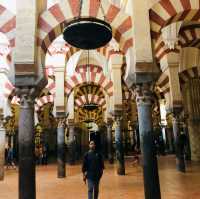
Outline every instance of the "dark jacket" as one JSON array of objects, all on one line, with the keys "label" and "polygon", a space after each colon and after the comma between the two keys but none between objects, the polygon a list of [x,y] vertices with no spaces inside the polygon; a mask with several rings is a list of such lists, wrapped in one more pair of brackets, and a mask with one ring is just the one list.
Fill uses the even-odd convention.
[{"label": "dark jacket", "polygon": [[96,181],[100,180],[101,176],[102,176],[104,167],[104,163],[103,158],[101,154],[95,151],[88,151],[84,156],[82,168],[82,172],[85,173],[86,171],[86,178]]}]

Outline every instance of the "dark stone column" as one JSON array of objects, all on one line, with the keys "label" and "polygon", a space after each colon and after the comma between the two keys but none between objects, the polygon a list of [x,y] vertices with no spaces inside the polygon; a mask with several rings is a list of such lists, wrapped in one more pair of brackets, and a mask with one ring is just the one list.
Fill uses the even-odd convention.
[{"label": "dark stone column", "polygon": [[19,90],[20,104],[19,128],[18,136],[19,150],[19,199],[35,199],[36,197],[35,171],[35,165],[34,146],[35,148],[34,139],[34,95],[35,89],[24,88]]},{"label": "dark stone column", "polygon": [[187,139],[186,142],[186,152],[185,159],[189,161],[191,161],[191,152],[190,141],[188,128],[186,123],[184,123],[183,128],[183,130],[185,134]]},{"label": "dark stone column", "polygon": [[68,153],[69,157],[68,155],[69,163],[70,165],[74,165],[75,164],[76,156],[76,148],[75,133],[75,126],[74,122],[72,122],[68,121],[69,136],[68,147]]},{"label": "dark stone column", "polygon": [[4,180],[4,172],[5,156],[5,130],[3,126],[3,115],[1,113],[1,109],[0,111],[0,181]]},{"label": "dark stone column", "polygon": [[125,155],[128,155],[128,148],[129,150],[128,143],[129,136],[128,133],[128,128],[124,128],[124,146],[125,144],[124,149]]},{"label": "dark stone column", "polygon": [[176,157],[176,166],[177,170],[181,172],[185,172],[185,163],[184,152],[180,146],[181,142],[180,144],[180,138],[179,140],[180,134],[180,117],[179,119],[180,112],[175,110],[174,109],[173,118],[173,125],[174,141]]},{"label": "dark stone column", "polygon": [[166,129],[166,134],[168,149],[168,153],[173,153],[174,152],[173,141],[172,136],[172,132],[171,127],[169,128],[168,126]]},{"label": "dark stone column", "polygon": [[153,139],[152,117],[152,107],[153,99],[151,89],[150,91],[149,85],[144,84],[142,85],[138,85],[136,88],[136,98],[138,114],[139,126],[140,140],[141,148],[143,159],[143,167],[144,183],[145,199],[159,199],[161,198],[160,187],[158,171],[157,159],[154,146]]},{"label": "dark stone column", "polygon": [[122,113],[118,113],[120,114],[115,114],[115,121],[116,125],[115,130],[115,135],[116,153],[117,169],[117,174],[120,175],[125,175],[125,168],[124,155],[123,138],[121,126],[122,120]]},{"label": "dark stone column", "polygon": [[58,118],[57,136],[57,174],[58,178],[64,178],[66,177],[65,160],[65,124],[66,118],[62,117],[60,118]]},{"label": "dark stone column", "polygon": [[113,124],[112,120],[108,120],[107,125],[107,144],[108,160],[110,164],[113,164],[114,163],[113,150],[113,144],[112,129],[112,124]]}]

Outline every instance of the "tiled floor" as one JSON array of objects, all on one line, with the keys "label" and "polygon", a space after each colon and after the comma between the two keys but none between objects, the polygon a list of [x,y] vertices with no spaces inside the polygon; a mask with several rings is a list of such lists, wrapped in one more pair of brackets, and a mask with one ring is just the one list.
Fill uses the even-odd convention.
[{"label": "tiled floor", "polygon": [[[80,172],[80,165],[74,166],[67,166],[67,172],[68,176],[64,179],[57,179],[56,174],[56,165],[52,165],[48,166],[42,166],[37,168],[37,199],[87,199],[87,187],[82,181],[82,176]],[[189,164],[187,170],[187,174],[181,174],[175,170],[175,159],[172,157],[161,157],[159,161],[160,181],[162,194],[162,199],[200,199],[200,164]],[[133,166],[130,161],[127,161],[126,176],[116,176],[114,166],[106,165],[106,169],[101,183],[100,192],[100,199],[144,199],[143,188],[143,180],[141,167],[136,165]],[[0,183],[0,199],[18,199],[18,184],[17,171],[9,170],[6,173],[5,180]]]}]

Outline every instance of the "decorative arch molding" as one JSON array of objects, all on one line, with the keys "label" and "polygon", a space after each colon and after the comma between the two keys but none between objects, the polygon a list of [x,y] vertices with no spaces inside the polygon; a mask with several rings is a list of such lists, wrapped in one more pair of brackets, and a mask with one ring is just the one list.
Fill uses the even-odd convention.
[{"label": "decorative arch molding", "polygon": [[[16,18],[15,14],[14,14],[5,7],[4,6],[0,4],[0,32],[4,34],[8,40],[9,44],[9,46],[11,49],[15,47],[15,43],[16,29]],[[9,66],[10,66],[12,61],[11,50],[8,55],[7,53],[6,60]]]},{"label": "decorative arch molding", "polygon": [[[96,52],[100,53],[100,54],[106,58],[108,61],[111,55],[116,53],[117,52],[119,51],[117,50],[116,50],[111,46],[108,44],[106,46],[96,49]],[[82,49],[79,49],[74,47],[70,47],[69,45],[69,49],[66,53],[66,60],[69,60],[71,56],[72,56],[76,53]]]},{"label": "decorative arch molding", "polygon": [[73,89],[78,86],[82,84],[94,84],[99,86],[109,95],[107,96],[112,96],[113,94],[113,82],[106,77],[103,73],[95,73],[91,72],[89,73],[89,77],[90,81],[88,81],[87,77],[87,73],[81,73],[81,74],[76,72],[73,76],[66,79],[65,84],[65,93],[69,96]]},{"label": "decorative arch molding", "polygon": [[54,95],[49,95],[41,97],[36,100],[35,109],[37,111],[39,111],[41,107],[48,103],[52,103],[53,105],[54,101]]},{"label": "decorative arch molding", "polygon": [[1,21],[0,28],[0,32],[2,32],[7,38],[11,47],[13,48],[15,45],[15,39],[16,23],[16,16],[10,11],[6,8],[0,4],[0,23]]},{"label": "decorative arch molding", "polygon": [[[41,61],[44,66],[45,56],[48,48],[55,38],[62,34],[64,26],[68,22],[72,19],[78,16],[79,1],[74,2],[74,0],[66,0],[56,4],[47,10],[42,13],[39,18],[38,42],[39,51],[41,54]],[[121,11],[119,8],[110,3],[106,0],[101,0],[105,11],[105,15],[113,30],[113,36],[119,44],[120,50],[125,53],[127,52],[129,48],[133,47],[132,21],[130,16]],[[84,7],[89,9],[83,10],[84,16],[82,17],[89,16],[101,19],[102,18],[98,1],[96,0],[91,1],[87,1],[88,5]]]},{"label": "decorative arch molding", "polygon": [[[153,5],[149,12],[150,20],[151,33],[153,41],[155,51],[155,55],[158,60],[162,59],[167,53],[171,52],[170,49],[165,49],[165,47],[164,43],[162,39],[161,32],[162,28],[163,28],[175,22],[182,21],[186,22],[187,21],[198,21],[200,18],[200,4],[199,0],[175,0],[177,1],[171,0],[160,0],[159,2]],[[173,52],[179,52],[179,49],[174,49]]]},{"label": "decorative arch molding", "polygon": [[86,104],[96,104],[103,107],[106,105],[106,101],[105,98],[103,98],[100,96],[92,94],[88,94],[87,96],[85,95],[79,96],[79,97],[75,99],[75,104],[79,107],[81,107],[85,105]]},{"label": "decorative arch molding", "polygon": [[190,80],[194,78],[199,78],[200,76],[200,67],[196,66],[194,67],[192,67],[185,70],[179,73],[179,77],[180,85],[182,85],[186,83]]},{"label": "decorative arch molding", "polygon": [[191,47],[198,48],[199,50],[200,46],[200,26],[198,27],[192,27],[194,28],[190,27],[191,28],[181,30],[179,34],[179,43],[182,48],[187,47]]},{"label": "decorative arch molding", "polygon": [[157,91],[160,93],[162,93],[164,95],[169,92],[170,92],[170,88],[169,77],[167,74],[164,73],[163,72],[157,81],[155,86]]}]

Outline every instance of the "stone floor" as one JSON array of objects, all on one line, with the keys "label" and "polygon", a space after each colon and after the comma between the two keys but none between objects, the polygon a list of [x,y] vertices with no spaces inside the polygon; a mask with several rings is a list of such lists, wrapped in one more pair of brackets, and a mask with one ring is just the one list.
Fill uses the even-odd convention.
[{"label": "stone floor", "polygon": [[[80,172],[80,165],[72,166],[67,166],[68,177],[64,179],[56,179],[56,165],[51,165],[49,166],[41,166],[37,168],[37,199],[87,199],[87,187],[82,181],[82,176]],[[175,170],[175,158],[167,156],[159,158],[159,165],[162,199],[200,199],[200,164],[194,163],[188,164],[187,173],[183,175]],[[101,183],[100,192],[100,199],[144,199],[143,188],[143,183],[142,170],[140,166],[132,164],[130,160],[126,164],[127,168],[126,170],[127,176],[116,176],[114,166],[106,165],[106,169]],[[7,169],[4,182],[0,182],[0,199],[18,199],[18,185],[17,170],[8,170]]]}]

